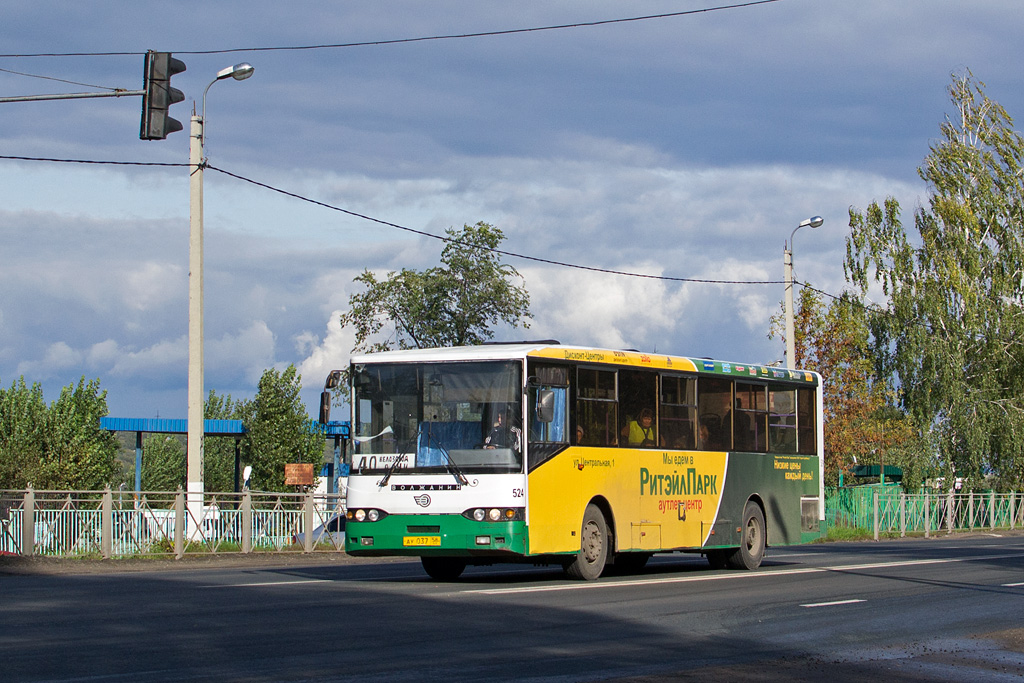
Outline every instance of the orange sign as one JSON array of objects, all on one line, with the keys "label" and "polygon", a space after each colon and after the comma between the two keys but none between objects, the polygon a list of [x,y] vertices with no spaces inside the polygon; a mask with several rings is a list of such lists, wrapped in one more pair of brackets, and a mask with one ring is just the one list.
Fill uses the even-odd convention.
[{"label": "orange sign", "polygon": [[285,464],[285,485],[292,485],[311,486],[314,481],[314,465],[311,463],[298,463],[294,464]]}]

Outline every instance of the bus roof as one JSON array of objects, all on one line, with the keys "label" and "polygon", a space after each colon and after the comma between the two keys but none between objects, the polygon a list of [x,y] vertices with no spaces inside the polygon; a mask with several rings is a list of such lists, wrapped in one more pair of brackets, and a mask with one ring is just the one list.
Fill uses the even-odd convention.
[{"label": "bus roof", "polygon": [[483,360],[510,360],[531,357],[598,365],[604,364],[636,368],[647,368],[664,371],[687,372],[766,380],[799,381],[817,385],[821,379],[816,372],[762,365],[625,350],[615,350],[578,346],[565,346],[551,341],[501,344],[488,344],[472,346],[401,350],[352,356],[351,363],[356,364],[398,362],[435,362]]}]

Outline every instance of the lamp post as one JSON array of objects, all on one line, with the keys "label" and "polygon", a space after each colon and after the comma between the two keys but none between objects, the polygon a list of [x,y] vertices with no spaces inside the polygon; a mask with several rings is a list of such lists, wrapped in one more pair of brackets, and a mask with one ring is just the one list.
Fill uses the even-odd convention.
[{"label": "lamp post", "polygon": [[203,92],[201,115],[192,114],[190,132],[190,223],[189,262],[189,335],[188,387],[187,478],[188,506],[191,520],[189,527],[197,526],[202,514],[204,486],[203,472],[204,460],[204,428],[203,287],[203,173],[205,165],[204,152],[204,125],[207,92],[215,82],[229,78],[244,80],[252,75],[254,68],[246,62],[220,70]]},{"label": "lamp post", "polygon": [[784,246],[785,305],[786,365],[791,368],[796,367],[795,356],[795,331],[793,293],[792,247],[795,234],[801,227],[819,228],[823,223],[823,217],[815,216],[801,222],[792,232],[789,242]]}]

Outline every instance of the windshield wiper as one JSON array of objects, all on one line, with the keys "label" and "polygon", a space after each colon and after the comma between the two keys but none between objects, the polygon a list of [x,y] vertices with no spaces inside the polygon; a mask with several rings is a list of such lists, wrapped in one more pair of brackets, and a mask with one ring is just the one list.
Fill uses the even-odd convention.
[{"label": "windshield wiper", "polygon": [[409,450],[409,444],[413,442],[407,442],[407,444],[396,457],[395,461],[392,464],[387,470],[383,478],[377,482],[377,486],[382,488],[386,485],[392,475],[403,461],[407,459],[407,454]]},{"label": "windshield wiper", "polygon": [[434,439],[432,435],[430,425],[433,423],[428,423],[427,436],[428,447],[433,442],[436,447],[444,457],[446,464],[446,469],[455,479],[460,485],[468,485],[468,480],[461,469],[450,455],[447,449],[441,444],[439,440]]}]

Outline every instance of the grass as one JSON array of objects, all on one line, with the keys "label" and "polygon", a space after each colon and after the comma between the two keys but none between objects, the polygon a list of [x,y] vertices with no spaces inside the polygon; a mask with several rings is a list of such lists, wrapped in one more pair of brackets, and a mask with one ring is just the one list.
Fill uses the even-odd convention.
[{"label": "grass", "polygon": [[872,531],[868,529],[859,527],[831,526],[827,529],[826,536],[815,542],[857,541],[862,540],[869,540],[874,538]]}]

